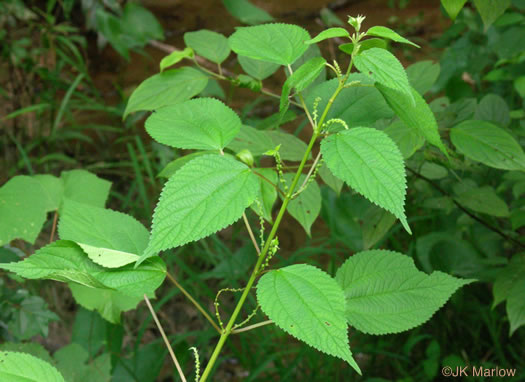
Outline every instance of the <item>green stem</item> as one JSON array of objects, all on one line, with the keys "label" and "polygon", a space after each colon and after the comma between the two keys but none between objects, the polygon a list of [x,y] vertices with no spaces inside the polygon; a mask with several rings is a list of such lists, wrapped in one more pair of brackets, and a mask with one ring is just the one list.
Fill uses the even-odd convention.
[{"label": "green stem", "polygon": [[343,88],[348,74],[340,81],[336,90],[328,102],[324,110],[317,127],[314,126],[314,131],[294,178],[276,218],[268,237],[246,286],[225,328],[222,333],[206,367],[200,379],[200,382],[205,382],[210,374],[221,351],[227,339],[232,332],[232,329],[246,299],[259,273],[261,267],[271,246],[272,241],[276,234],[282,219],[293,194],[312,149],[320,133],[320,128],[323,124],[330,109],[335,99]]}]

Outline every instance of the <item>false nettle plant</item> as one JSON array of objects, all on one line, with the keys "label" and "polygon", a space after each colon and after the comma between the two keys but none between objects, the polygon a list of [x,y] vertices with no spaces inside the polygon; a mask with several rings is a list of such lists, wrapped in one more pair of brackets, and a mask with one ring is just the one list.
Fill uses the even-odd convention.
[{"label": "false nettle plant", "polygon": [[[66,172],[59,178],[48,175],[15,177],[0,189],[2,219],[1,246],[18,237],[33,243],[49,211],[56,211],[59,238],[22,261],[0,264],[2,268],[28,279],[50,279],[67,283],[79,305],[97,311],[110,322],[118,322],[121,312],[135,308],[142,299],[149,301],[168,273],[159,253],[207,237],[243,219],[255,253],[253,269],[228,320],[223,322],[217,308],[216,321],[191,299],[221,335],[202,373],[196,370],[196,380],[203,382],[209,379],[224,345],[231,334],[271,323],[310,346],[347,362],[358,373],[362,373],[349,347],[348,328],[374,335],[403,332],[424,323],[462,286],[473,282],[436,271],[430,274],[419,271],[410,257],[396,252],[371,249],[349,256],[333,276],[314,266],[300,263],[278,269],[272,259],[279,249],[278,229],[286,212],[296,219],[308,234],[322,207],[318,177],[339,193],[344,183],[384,211],[390,227],[397,217],[406,231],[411,232],[405,211],[406,179],[403,156],[420,148],[425,139],[445,161],[450,156],[441,139],[433,113],[418,91],[413,88],[401,63],[387,49],[387,41],[416,45],[386,27],[377,26],[361,31],[363,17],[349,18],[352,33],[343,28],[328,28],[313,39],[299,26],[278,23],[239,28],[228,38],[208,30],[185,33],[186,48],[162,59],[160,73],[145,80],[131,95],[123,118],[136,111],[152,111],[144,126],[155,141],[179,149],[193,151],[169,164],[161,173],[167,180],[154,212],[151,232],[130,216],[104,208],[110,184],[82,170]],[[268,94],[260,82],[282,67],[287,75],[279,100],[279,110],[272,120],[274,128],[264,130],[245,125],[236,112],[214,97],[197,97],[215,78]],[[304,114],[312,132],[308,145],[277,127],[292,116],[291,108]],[[315,44],[334,37],[349,40],[338,47],[349,59],[343,63],[325,61]],[[271,320],[245,327],[255,312],[241,319],[242,308],[255,287],[258,306]],[[402,124],[404,142],[396,141],[400,134],[389,134],[375,127],[376,121],[397,115]],[[36,362],[16,353],[2,353],[0,375],[15,365]],[[235,77],[220,67],[233,50],[245,73]],[[168,68],[184,59],[194,61],[196,67]],[[217,64],[217,73],[200,65],[199,57]],[[250,224],[249,213],[258,216],[258,239]],[[263,168],[261,158],[272,157],[275,166]],[[283,161],[300,163],[291,173]],[[20,210],[13,201],[21,202],[32,208]],[[326,70],[332,70],[334,79],[326,80]],[[49,371],[49,380],[63,380]],[[276,215],[272,212],[280,197],[281,201]],[[44,370],[44,365],[35,363],[34,370]],[[184,375],[173,355],[182,380]],[[453,140],[462,139],[459,130]],[[318,155],[312,154],[320,142]]]}]

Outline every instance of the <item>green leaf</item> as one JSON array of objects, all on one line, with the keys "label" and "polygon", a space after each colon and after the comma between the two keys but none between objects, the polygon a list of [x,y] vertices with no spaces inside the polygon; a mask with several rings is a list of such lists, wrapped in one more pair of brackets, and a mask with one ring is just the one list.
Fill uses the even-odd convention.
[{"label": "green leaf", "polygon": [[133,2],[130,2],[125,5],[120,22],[124,33],[130,35],[142,46],[152,39],[163,40],[164,38],[163,28],[152,13],[145,8]]},{"label": "green leaf", "polygon": [[19,340],[28,340],[37,335],[41,334],[44,338],[48,336],[49,332],[49,323],[52,321],[59,321],[59,317],[47,308],[46,302],[40,296],[25,296],[13,312],[10,320],[8,324],[8,330],[10,334]]},{"label": "green leaf", "polygon": [[[309,236],[311,236],[311,227],[319,215],[322,203],[321,192],[317,182],[313,181],[297,196],[289,202],[287,209],[291,216],[299,222]],[[284,174],[284,178],[288,185],[290,186],[295,175],[292,173]],[[298,185],[295,191],[298,191],[300,187],[303,183],[306,177],[303,173],[299,179]]]},{"label": "green leaf", "polygon": [[373,36],[377,37],[384,38],[400,43],[409,44],[418,48],[420,47],[416,44],[401,36],[397,33],[389,28],[382,26],[374,26],[367,30],[366,35],[369,36]]},{"label": "green leaf", "polygon": [[[199,151],[186,155],[182,156],[168,163],[156,177],[168,179],[187,163],[195,158],[199,156],[213,154],[220,155],[219,151]],[[231,141],[234,142],[236,141]]]},{"label": "green leaf", "polygon": [[321,9],[320,14],[321,19],[325,25],[330,26],[343,26],[344,22],[330,9],[325,7]]},{"label": "green leaf", "polygon": [[362,73],[368,75],[378,83],[388,88],[399,92],[409,99],[414,107],[415,101],[413,95],[413,91],[409,84],[407,76],[403,67],[394,55],[386,50],[378,48],[371,48],[361,53],[354,58],[354,63],[357,69]]},{"label": "green leaf", "polygon": [[253,25],[257,24],[270,22],[274,20],[272,16],[267,12],[260,8],[255,6],[246,0],[223,0],[223,4],[231,15],[242,22],[246,24]]},{"label": "green leaf", "polygon": [[[440,137],[436,120],[432,111],[424,99],[413,89],[411,90],[412,94],[412,99],[402,93],[381,85],[376,85],[378,89],[384,97],[387,103],[403,122],[409,127],[418,130],[425,138],[428,142],[438,148],[448,157],[448,153],[446,148],[443,144]],[[415,104],[411,102],[415,99]]]},{"label": "green leaf", "polygon": [[517,141],[509,134],[504,130],[488,122],[467,120],[463,122],[451,129],[450,134],[451,140],[458,150],[467,157],[472,160],[480,162],[488,166],[500,169],[509,170],[525,170],[525,154]]},{"label": "green leaf", "polygon": [[272,209],[277,197],[278,175],[272,168],[255,168],[254,172],[258,177],[259,181],[259,185],[257,199],[260,202],[252,204],[251,208],[259,215],[262,213],[263,218],[269,222],[273,222],[272,215]]},{"label": "green leaf", "polygon": [[143,300],[143,296],[130,296],[120,292],[107,289],[92,288],[77,284],[70,283],[69,287],[76,302],[85,309],[99,312],[104,319],[114,324],[119,324],[122,312],[128,311],[134,309]]},{"label": "green leaf", "polygon": [[345,37],[350,38],[350,34],[349,34],[348,30],[345,29],[340,27],[334,27],[327,29],[318,34],[317,36],[312,39],[304,42],[309,45],[312,44],[317,43],[324,40],[337,37]]},{"label": "green leaf", "polygon": [[511,4],[511,0],[500,0],[496,1],[492,0],[473,0],[476,7],[480,14],[486,29],[495,21],[500,17]]},{"label": "green leaf", "polygon": [[64,183],[64,191],[63,195],[64,199],[67,199],[97,207],[104,207],[111,187],[111,182],[100,178],[90,172],[83,170],[62,171],[61,176]]},{"label": "green leaf", "polygon": [[487,121],[498,125],[501,127],[507,127],[510,122],[510,111],[508,106],[504,99],[498,95],[494,94],[488,94],[482,98],[477,107],[475,112],[474,119]]},{"label": "green leaf", "polygon": [[[387,43],[385,40],[377,38],[372,38],[364,40],[359,43],[359,51],[360,53],[372,48],[387,49]],[[341,50],[351,56],[354,51],[354,43],[346,43],[338,46],[339,50]]]},{"label": "green leaf", "polygon": [[513,335],[513,334],[517,329],[525,324],[525,287],[524,289],[525,280],[521,280],[521,282],[513,286],[509,293],[506,306],[507,314],[509,319],[510,325],[509,335]]},{"label": "green leaf", "polygon": [[149,239],[149,233],[144,226],[131,216],[112,210],[93,207],[71,201],[66,201],[61,216],[58,227],[59,236],[63,240],[75,241],[84,251],[93,262],[108,268],[117,268],[135,262],[147,246]]},{"label": "green leaf", "polygon": [[204,29],[193,32],[186,32],[184,35],[184,40],[185,44],[194,50],[199,55],[215,63],[220,64],[228,57],[231,51],[226,37],[219,33]]},{"label": "green leaf", "polygon": [[429,91],[438,79],[440,72],[440,67],[439,63],[435,63],[432,61],[421,61],[413,64],[406,68],[407,77],[411,85],[419,94],[423,95]]},{"label": "green leaf", "polygon": [[58,210],[63,196],[64,190],[64,183],[62,179],[52,175],[44,174],[42,175],[37,175],[33,176],[33,179],[37,180],[40,184],[45,195],[47,200],[46,205],[46,212]]},{"label": "green leaf", "polygon": [[53,363],[53,358],[49,354],[49,353],[40,343],[30,342],[25,343],[17,342],[19,343],[9,342],[5,342],[0,345],[0,352],[14,352],[25,353],[31,355],[44,361],[49,363]]},{"label": "green leaf", "polygon": [[87,351],[79,344],[73,343],[59,349],[54,355],[57,363],[57,367],[68,382],[89,382],[94,380],[102,382],[109,382],[111,378],[111,361],[110,354],[106,353],[96,358],[91,360]]},{"label": "green leaf", "polygon": [[[267,134],[273,142],[272,148],[275,148],[277,145],[281,145],[279,151],[282,159],[292,161],[301,161],[306,151],[307,147],[306,143],[305,143],[294,135],[278,130],[271,131],[266,131]],[[309,158],[312,157],[310,153]]]},{"label": "green leaf", "polygon": [[200,93],[206,86],[209,78],[203,73],[190,67],[182,67],[184,68],[167,70],[161,73],[151,76],[140,84],[131,95],[128,101],[123,117],[125,119],[130,113],[138,111],[150,111],[158,109],[164,106],[174,105],[187,100]]},{"label": "green leaf", "polygon": [[525,256],[521,255],[514,255],[507,266],[500,271],[494,283],[493,289],[494,299],[493,307],[506,300],[506,309],[510,324],[510,331],[509,335],[512,335],[517,329],[525,324],[525,304],[524,293],[525,289],[523,286],[525,283]]},{"label": "green leaf", "polygon": [[0,354],[0,380],[4,381],[21,382],[65,382],[65,381],[61,374],[50,364],[40,359],[28,354],[13,352],[6,352],[2,351]]},{"label": "green leaf", "polygon": [[454,292],[462,286],[473,281],[458,279],[441,272],[434,272],[429,275],[419,271],[410,257],[394,252],[382,250],[371,250],[358,253],[350,257],[337,271],[336,279],[344,291],[346,299],[346,317],[349,324],[362,332],[376,335],[402,332],[422,324],[429,320],[436,311],[441,308]]},{"label": "green leaf", "polygon": [[108,288],[93,275],[100,269],[93,263],[92,263],[77,245],[71,242],[62,240],[50,244],[40,249],[33,254],[22,261],[9,263],[0,264],[0,268],[13,272],[22,277],[28,279],[49,279],[64,282],[75,282],[93,288]]},{"label": "green leaf", "polygon": [[363,249],[369,249],[382,239],[393,225],[396,219],[394,215],[373,205],[366,212],[363,218],[362,230],[363,242]]},{"label": "green leaf", "polygon": [[325,184],[335,191],[338,196],[340,195],[344,182],[339,179],[340,178],[335,177],[329,169],[324,162],[323,163],[319,169],[319,173],[320,177]]},{"label": "green leaf", "polygon": [[411,233],[404,211],[404,205],[406,190],[406,177],[402,155],[396,145],[384,132],[370,128],[356,127],[327,137],[321,143],[321,151],[327,165],[334,175],[346,182],[352,188],[372,202],[392,213],[400,220],[407,232]]},{"label": "green leaf", "polygon": [[329,275],[315,267],[304,264],[298,264],[271,271],[263,275],[257,284],[257,299],[262,309],[275,324],[291,335],[322,352],[342,359],[349,363],[357,372],[361,374],[359,367],[353,358],[349,346],[345,316],[345,298],[341,289]]},{"label": "green leaf", "polygon": [[28,176],[16,176],[5,183],[0,189],[0,247],[15,239],[22,239],[32,244],[34,243],[46,219],[46,212],[49,206],[49,200],[42,188],[40,182]]},{"label": "green leaf", "polygon": [[[391,118],[394,114],[379,91],[375,87],[367,86],[355,86],[343,89],[333,103],[327,115],[326,120],[337,118],[343,119],[349,127],[370,125],[383,118]],[[317,97],[322,98],[318,105],[318,110],[320,114],[325,108],[331,96],[335,91],[338,85],[338,79],[332,79],[314,87],[308,90],[308,94],[306,98],[306,103],[309,110],[313,110],[313,106]],[[358,81],[362,84],[367,85],[373,84],[373,80],[367,76],[362,74],[354,73],[349,76],[347,84]],[[334,127],[330,127],[330,131],[334,131]]]},{"label": "green leaf", "polygon": [[167,68],[176,64],[185,58],[194,58],[194,53],[192,49],[188,47],[184,48],[186,49],[180,50],[176,50],[171,53],[163,58],[160,62],[159,67],[160,65],[160,72],[163,72]]},{"label": "green leaf", "polygon": [[279,69],[280,65],[268,62],[266,62],[239,55],[237,58],[243,70],[248,74],[256,79],[263,80],[275,73]]},{"label": "green leaf", "polygon": [[299,93],[308,87],[320,75],[326,64],[326,60],[321,57],[314,57],[303,64],[289,77],[288,77],[283,86],[280,101],[280,110],[281,116],[288,109],[289,103],[289,98],[291,90],[294,89]]},{"label": "green leaf", "polygon": [[240,119],[235,112],[220,101],[212,98],[198,98],[159,109],[146,120],[145,126],[148,133],[158,142],[177,148],[207,150],[221,150],[238,134],[242,124]]},{"label": "green leaf", "polygon": [[226,146],[235,152],[239,152],[244,149],[248,150],[255,156],[260,156],[269,150],[275,148],[276,145],[267,131],[262,131],[249,126],[243,125],[240,129],[239,134]]},{"label": "green leaf", "polygon": [[418,150],[424,145],[425,139],[419,130],[409,127],[406,124],[399,120],[392,122],[384,131],[396,144],[400,150],[402,154],[404,159],[408,159]]},{"label": "green leaf", "polygon": [[441,3],[451,19],[455,20],[460,11],[462,10],[467,0],[441,0]]},{"label": "green leaf", "polygon": [[149,245],[142,256],[141,261],[161,251],[188,243],[208,236],[230,225],[240,218],[245,209],[253,203],[257,194],[259,182],[257,178],[247,166],[229,157],[212,155],[207,155],[196,158],[187,164],[172,176],[165,185],[154,213],[152,229]]},{"label": "green leaf", "polygon": [[485,186],[480,188],[475,188],[467,190],[457,195],[455,199],[462,205],[474,211],[497,217],[509,217],[510,213],[506,202],[498,196],[493,188],[489,186]]},{"label": "green leaf", "polygon": [[525,76],[521,76],[517,78],[515,78],[513,83],[515,89],[522,98],[525,98]]},{"label": "green leaf", "polygon": [[239,55],[248,57],[259,60],[273,63],[281,65],[291,65],[307,50],[308,46],[304,42],[310,39],[308,32],[304,29],[295,25],[275,23],[249,27],[242,27],[237,29],[229,38],[229,43],[232,50]]}]

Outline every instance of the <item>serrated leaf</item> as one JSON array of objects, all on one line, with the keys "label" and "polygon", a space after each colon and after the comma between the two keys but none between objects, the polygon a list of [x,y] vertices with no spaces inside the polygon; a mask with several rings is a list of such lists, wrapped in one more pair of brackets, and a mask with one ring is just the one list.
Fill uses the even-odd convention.
[{"label": "serrated leaf", "polygon": [[184,40],[185,44],[194,50],[199,55],[215,63],[220,64],[228,57],[231,51],[226,37],[219,33],[204,29],[193,32],[186,32],[184,35]]},{"label": "serrated leaf", "polygon": [[223,0],[223,4],[233,17],[246,24],[253,25],[263,23],[270,22],[274,20],[272,16],[267,12],[260,8],[255,6],[246,0]]},{"label": "serrated leaf", "polygon": [[251,207],[253,211],[260,215],[269,222],[273,222],[272,215],[272,209],[277,197],[278,177],[276,172],[270,168],[257,168],[253,171],[258,177],[259,181],[259,185],[257,199],[260,203],[254,203]]},{"label": "serrated leaf", "polygon": [[425,139],[419,130],[409,127],[406,124],[399,120],[392,122],[384,131],[396,144],[400,150],[402,154],[404,159],[408,159],[418,150],[424,145]]},{"label": "serrated leaf", "polygon": [[357,127],[327,137],[321,143],[321,151],[327,165],[334,175],[346,182],[352,188],[372,202],[392,213],[400,220],[407,232],[411,233],[404,211],[404,203],[406,191],[406,177],[402,155],[393,141],[383,132],[371,128]]},{"label": "serrated leaf", "polygon": [[416,44],[403,37],[394,31],[389,28],[382,26],[374,26],[367,30],[366,35],[384,38],[397,42],[409,44],[418,48],[420,47]]},{"label": "serrated leaf", "polygon": [[13,352],[8,352],[2,351],[0,354],[0,380],[4,381],[23,382],[65,382],[65,381],[61,374],[50,364],[40,359],[28,354]]},{"label": "serrated leaf", "polygon": [[407,97],[414,105],[414,101],[411,88],[409,84],[407,76],[403,67],[394,55],[386,50],[378,48],[371,48],[361,53],[354,58],[354,63],[357,69],[363,74],[368,75],[378,83],[388,88],[401,93]]},{"label": "serrated leaf", "polygon": [[174,65],[181,61],[185,58],[193,58],[194,54],[193,49],[187,47],[182,50],[176,50],[171,53],[163,58],[160,62],[159,67],[160,65],[160,72],[162,72],[169,67]]},{"label": "serrated leaf", "polygon": [[61,177],[64,183],[64,189],[63,198],[97,207],[104,207],[111,187],[111,182],[100,178],[90,172],[83,170],[73,170],[69,171],[64,171],[61,173]]},{"label": "serrated leaf", "polygon": [[323,163],[319,169],[319,175],[323,182],[333,190],[335,191],[338,196],[340,195],[344,182],[332,174],[332,173],[327,166]]},{"label": "serrated leaf", "polygon": [[176,148],[206,150],[221,150],[238,134],[242,124],[240,119],[235,112],[220,101],[212,98],[198,98],[159,109],[146,120],[145,126],[147,131],[156,141]]},{"label": "serrated leaf", "polygon": [[141,261],[161,251],[201,239],[218,231],[233,223],[241,217],[245,209],[253,203],[257,194],[258,179],[247,166],[229,157],[210,155],[204,155],[189,162],[171,177],[165,185],[154,213],[152,229],[149,245],[142,256]]},{"label": "serrated leaf", "polygon": [[64,184],[63,179],[54,176],[52,175],[45,174],[41,175],[36,175],[32,177],[39,182],[46,197],[46,212],[57,210],[59,207],[63,196],[64,190]]},{"label": "serrated leaf", "polygon": [[93,288],[108,288],[92,275],[100,269],[95,264],[91,262],[78,246],[72,242],[66,241],[57,241],[40,249],[33,254],[22,261],[9,263],[0,264],[0,268],[13,272],[22,277],[28,279],[49,279],[64,282],[75,282]]},{"label": "serrated leaf", "polygon": [[279,69],[280,65],[269,62],[265,62],[240,55],[237,58],[243,70],[248,74],[256,79],[263,80],[275,73]]},{"label": "serrated leaf", "polygon": [[429,91],[437,80],[439,76],[440,72],[440,64],[432,61],[421,61],[413,64],[407,67],[406,70],[407,76],[410,84],[419,94],[423,95]]},{"label": "serrated leaf", "polygon": [[493,188],[489,186],[485,186],[483,187],[470,189],[457,195],[455,199],[462,205],[474,211],[497,217],[509,217],[510,213],[506,202],[498,196]]},{"label": "serrated leaf", "polygon": [[[363,52],[367,50],[372,48],[387,49],[387,43],[385,40],[377,38],[373,38],[364,40],[359,43],[359,52]],[[351,56],[354,51],[354,43],[348,43],[337,46],[341,50]]]},{"label": "serrated leaf", "polygon": [[346,317],[349,324],[362,332],[376,335],[402,332],[425,323],[450,297],[458,288],[473,281],[458,279],[441,272],[434,272],[428,275],[418,270],[410,257],[394,252],[382,250],[371,250],[358,253],[350,257],[338,270],[336,276],[337,281],[344,291],[346,300]]},{"label": "serrated leaf", "polygon": [[229,43],[232,50],[239,55],[248,57],[259,60],[273,63],[281,65],[292,65],[309,47],[303,43],[311,38],[305,29],[295,25],[275,23],[276,24],[267,24],[249,27],[242,27],[237,29],[229,38]]},{"label": "serrated leaf", "polygon": [[0,247],[15,239],[22,239],[32,244],[34,243],[46,219],[46,212],[49,206],[49,200],[42,188],[40,182],[28,176],[16,176],[12,178],[0,188]]},{"label": "serrated leaf", "polygon": [[525,279],[522,279],[520,283],[516,283],[510,291],[507,301],[506,309],[510,324],[509,335],[512,336],[517,329],[525,324]]},{"label": "serrated leaf", "polygon": [[149,238],[149,234],[146,228],[131,216],[112,210],[93,207],[71,201],[65,201],[58,227],[59,236],[63,240],[75,241],[86,253],[91,260],[100,265],[110,268],[117,268],[135,262],[147,246]]},{"label": "serrated leaf", "polygon": [[[356,86],[343,89],[333,103],[327,115],[326,120],[337,118],[343,119],[349,127],[370,125],[383,118],[391,118],[394,114],[379,91],[375,87],[365,86]],[[317,107],[320,114],[324,110],[331,96],[335,91],[338,85],[338,79],[333,79],[309,89],[306,99],[306,103],[309,110],[313,110],[313,106],[317,97],[322,98]],[[364,74],[352,73],[348,79],[347,84],[356,81],[366,85],[372,85],[374,81]],[[335,131],[335,125],[331,125],[330,131]],[[339,125],[338,130],[343,129]]]},{"label": "serrated leaf", "polygon": [[[392,109],[405,124],[411,128],[418,130],[425,138],[428,142],[438,148],[448,157],[448,153],[446,148],[443,144],[440,137],[436,120],[434,115],[427,103],[419,94],[416,90],[412,89],[412,97],[411,99],[404,94],[400,92],[379,84],[376,86]],[[415,104],[411,103],[413,98]]]},{"label": "serrated leaf", "polygon": [[301,92],[309,86],[320,75],[326,64],[326,60],[321,57],[314,57],[303,64],[289,77],[288,77],[283,86],[282,91],[279,110],[281,115],[288,109],[289,103],[289,98],[291,90],[294,89],[298,92]]},{"label": "serrated leaf", "polygon": [[500,96],[496,94],[488,94],[482,98],[477,107],[475,112],[474,119],[487,121],[498,125],[502,127],[507,127],[510,122],[510,111],[508,106],[504,99]]},{"label": "serrated leaf", "polygon": [[[309,236],[311,236],[311,227],[319,215],[322,203],[321,192],[317,182],[313,181],[295,198],[289,202],[287,209],[291,216],[299,222]],[[296,174],[288,173],[284,175],[284,179],[290,187],[295,175]],[[295,191],[298,191],[300,187],[303,183],[307,175],[302,174],[298,182]]]},{"label": "serrated leaf", "polygon": [[0,351],[9,352],[14,352],[25,353],[31,355],[44,361],[48,363],[53,363],[53,360],[49,353],[40,343],[32,342],[21,343],[21,342],[16,343],[12,342],[5,342],[0,345]]},{"label": "serrated leaf", "polygon": [[470,159],[484,164],[491,167],[507,170],[525,170],[525,154],[517,141],[509,134],[504,130],[491,123],[484,121],[475,121],[469,120],[463,122],[451,129],[450,136],[452,142],[460,152]]},{"label": "serrated leaf", "polygon": [[335,27],[324,30],[315,37],[314,38],[304,42],[307,44],[314,44],[321,41],[332,38],[339,37],[345,37],[349,38],[350,36],[349,32],[345,29],[340,27]]},{"label": "serrated leaf", "polygon": [[473,0],[476,7],[480,14],[486,29],[495,21],[500,17],[511,4],[511,0],[500,0],[496,1],[492,0]]},{"label": "serrated leaf", "polygon": [[359,367],[353,358],[349,346],[345,316],[345,302],[343,291],[329,275],[315,267],[304,264],[298,264],[271,271],[263,275],[257,284],[257,299],[262,309],[275,324],[291,335],[320,351],[347,361],[357,372],[361,374]]},{"label": "serrated leaf", "polygon": [[455,20],[460,11],[462,10],[467,0],[441,0],[441,3],[451,19]]},{"label": "serrated leaf", "polygon": [[128,101],[123,117],[124,120],[130,113],[138,111],[150,111],[158,109],[164,106],[174,105],[187,100],[200,93],[206,86],[209,78],[203,73],[190,67],[182,67],[184,68],[167,70],[161,73],[151,76],[140,84],[133,92]]}]

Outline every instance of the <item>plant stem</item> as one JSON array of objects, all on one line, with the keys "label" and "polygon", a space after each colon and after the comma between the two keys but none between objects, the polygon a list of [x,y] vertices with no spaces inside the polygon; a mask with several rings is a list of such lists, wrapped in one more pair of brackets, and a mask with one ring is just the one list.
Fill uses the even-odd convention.
[{"label": "plant stem", "polygon": [[167,347],[171,357],[175,365],[180,377],[183,382],[187,382],[180,365],[175,355],[167,337],[150,302],[146,294],[144,294],[144,299],[151,313],[159,331],[160,331],[162,337]]},{"label": "plant stem", "polygon": [[258,255],[262,254],[261,253],[261,251],[256,240],[250,225],[245,212],[243,212],[243,219],[248,232],[251,240],[255,248]]},{"label": "plant stem", "polygon": [[248,326],[243,328],[232,330],[231,334],[235,334],[251,330],[256,328],[275,323],[271,320],[267,320],[262,322]]},{"label": "plant stem", "polygon": [[285,213],[294,191],[302,174],[302,172],[314,145],[320,133],[320,128],[323,124],[330,109],[335,99],[343,88],[348,74],[339,83],[337,88],[329,100],[325,108],[317,126],[313,126],[314,131],[306,150],[301,161],[291,185],[286,195],[270,232],[256,264],[252,272],[245,288],[224,330],[221,335],[217,344],[201,377],[200,382],[205,382],[210,374],[221,351],[227,339],[232,332],[232,329],[246,299],[259,273],[261,267],[264,261],[279,227],[281,221]]},{"label": "plant stem", "polygon": [[200,305],[182,286],[169,272],[166,272],[167,277],[193,304],[199,311],[210,323],[216,330],[219,333],[221,333],[221,329],[219,327],[211,317]]}]

